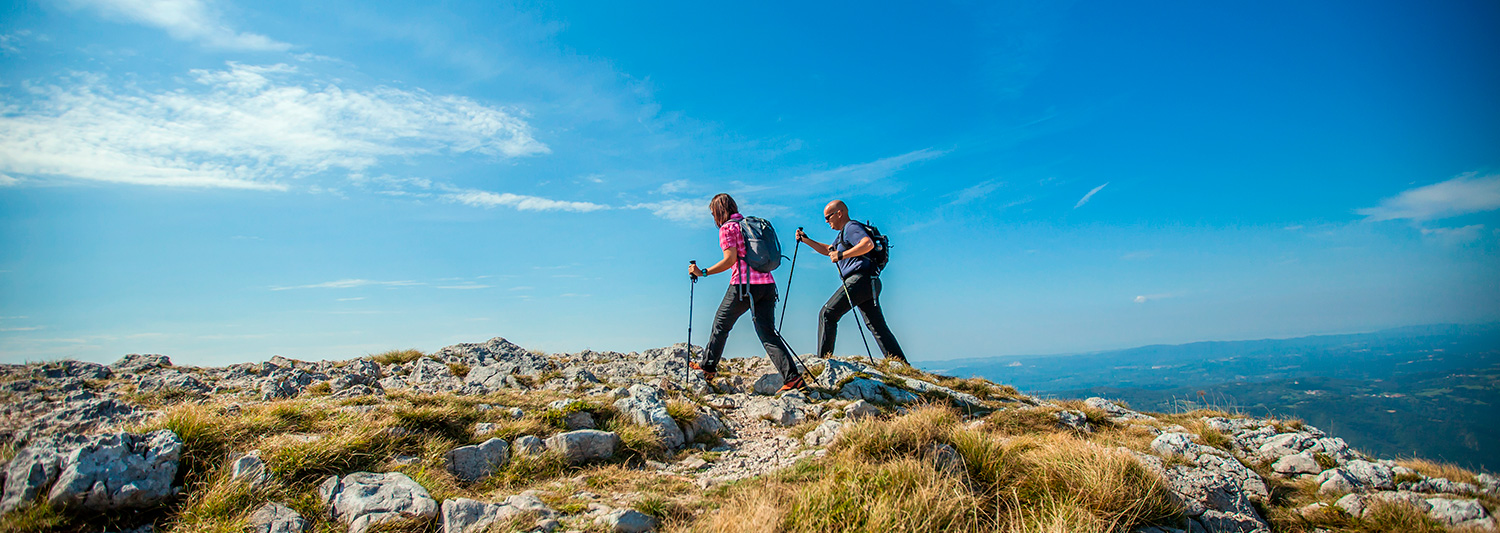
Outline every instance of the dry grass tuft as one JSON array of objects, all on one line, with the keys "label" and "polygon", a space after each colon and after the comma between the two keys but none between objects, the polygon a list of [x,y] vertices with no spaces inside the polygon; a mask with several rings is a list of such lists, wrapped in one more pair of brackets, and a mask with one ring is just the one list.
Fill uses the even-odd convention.
[{"label": "dry grass tuft", "polygon": [[[1179,512],[1159,478],[1145,469],[1129,453],[1102,446],[1064,432],[1011,438],[960,426],[958,413],[946,406],[927,405],[913,408],[906,416],[862,422],[849,427],[827,457],[817,462],[804,462],[777,475],[732,486],[719,495],[723,506],[682,528],[694,531],[753,531],[776,530],[792,532],[879,531],[1128,531],[1136,526],[1178,518]],[[933,450],[940,445],[952,446],[961,458],[960,464],[944,463]]]},{"label": "dry grass tuft", "polygon": [[1452,464],[1417,458],[1410,458],[1406,459],[1397,459],[1396,464],[1415,470],[1425,476],[1445,478],[1451,481],[1466,483],[1477,484],[1477,477],[1474,472],[1468,469]]},{"label": "dry grass tuft", "polygon": [[371,360],[382,365],[402,364],[410,362],[425,356],[427,354],[415,349],[407,349],[403,350],[392,350],[370,356]]}]

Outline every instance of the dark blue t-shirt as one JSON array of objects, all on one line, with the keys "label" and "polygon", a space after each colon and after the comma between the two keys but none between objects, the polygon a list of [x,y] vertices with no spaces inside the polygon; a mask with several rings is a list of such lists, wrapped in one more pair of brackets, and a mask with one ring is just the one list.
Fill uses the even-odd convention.
[{"label": "dark blue t-shirt", "polygon": [[[851,220],[846,225],[839,238],[834,241],[835,250],[844,251],[852,248],[866,238],[871,237],[862,224]],[[861,256],[844,259],[838,262],[838,267],[842,277],[846,277],[858,272],[874,272],[874,266],[868,252]]]}]

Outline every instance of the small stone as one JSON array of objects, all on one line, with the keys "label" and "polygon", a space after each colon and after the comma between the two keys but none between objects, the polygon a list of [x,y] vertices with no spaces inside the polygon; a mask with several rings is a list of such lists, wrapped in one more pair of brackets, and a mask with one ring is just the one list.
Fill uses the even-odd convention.
[{"label": "small stone", "polygon": [[615,433],[596,430],[578,430],[555,435],[545,440],[546,447],[562,454],[570,464],[578,464],[594,460],[607,459],[613,456],[616,450],[620,445],[620,438]]},{"label": "small stone", "polygon": [[514,453],[518,454],[539,454],[546,451],[546,446],[543,440],[533,435],[524,435],[516,439],[513,444]]},{"label": "small stone", "polygon": [[269,480],[269,473],[259,455],[260,450],[253,450],[238,458],[232,465],[231,479],[235,481],[244,481],[253,484],[258,484]]},{"label": "small stone", "polygon": [[603,526],[609,531],[616,533],[643,533],[654,530],[658,525],[656,519],[632,509],[618,509],[596,519],[595,523]]},{"label": "small stone", "polygon": [[295,511],[279,503],[272,502],[264,505],[249,516],[248,522],[255,533],[301,533],[306,530],[308,523],[302,516]]},{"label": "small stone", "polygon": [[843,408],[847,418],[851,420],[857,420],[868,417],[878,416],[881,410],[876,406],[865,400],[858,400]]}]

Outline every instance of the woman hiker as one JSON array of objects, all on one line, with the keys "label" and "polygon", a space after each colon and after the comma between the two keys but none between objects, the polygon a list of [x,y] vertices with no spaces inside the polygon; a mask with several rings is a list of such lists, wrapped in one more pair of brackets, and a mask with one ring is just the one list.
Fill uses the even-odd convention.
[{"label": "woman hiker", "polygon": [[740,223],[743,218],[734,200],[727,194],[720,193],[711,199],[709,208],[719,229],[719,245],[723,252],[722,260],[702,271],[696,264],[690,265],[690,275],[707,276],[727,271],[733,271],[729,287],[716,313],[709,341],[704,349],[702,362],[689,362],[690,367],[704,372],[706,381],[713,381],[730,330],[741,315],[750,310],[756,331],[769,357],[785,381],[781,391],[805,389],[805,383],[792,359],[792,351],[775,329],[774,314],[778,293],[772,274],[751,269],[741,258],[746,252],[746,246]]}]

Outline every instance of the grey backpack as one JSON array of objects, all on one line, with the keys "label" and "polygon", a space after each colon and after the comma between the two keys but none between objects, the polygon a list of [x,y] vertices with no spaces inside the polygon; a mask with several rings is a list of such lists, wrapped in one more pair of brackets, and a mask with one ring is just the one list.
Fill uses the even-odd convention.
[{"label": "grey backpack", "polygon": [[781,247],[775,231],[770,222],[758,217],[743,217],[739,222],[746,245],[746,254],[742,259],[752,268],[760,272],[769,273],[779,267],[782,258]]}]

